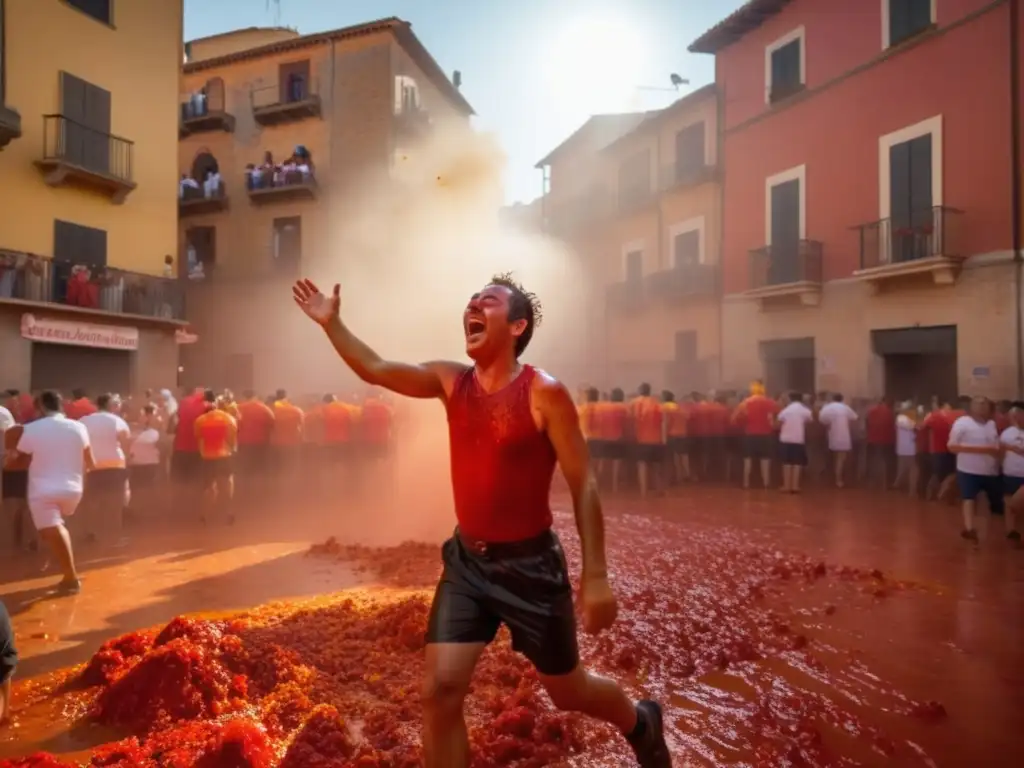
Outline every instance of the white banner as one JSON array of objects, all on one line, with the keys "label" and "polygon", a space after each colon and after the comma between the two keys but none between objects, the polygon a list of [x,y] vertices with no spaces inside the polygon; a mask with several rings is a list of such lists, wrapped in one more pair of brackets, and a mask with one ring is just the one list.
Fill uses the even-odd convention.
[{"label": "white banner", "polygon": [[139,345],[139,332],[137,328],[71,322],[44,318],[38,318],[31,314],[23,314],[21,320],[21,336],[33,341],[129,351],[137,350]]}]

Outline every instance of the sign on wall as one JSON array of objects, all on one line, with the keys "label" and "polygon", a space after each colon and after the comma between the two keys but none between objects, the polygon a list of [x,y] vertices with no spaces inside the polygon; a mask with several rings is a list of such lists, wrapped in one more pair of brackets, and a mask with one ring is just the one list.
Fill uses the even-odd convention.
[{"label": "sign on wall", "polygon": [[37,317],[26,312],[21,319],[21,336],[32,341],[79,346],[130,351],[137,350],[139,345],[139,332],[137,328],[72,322]]}]

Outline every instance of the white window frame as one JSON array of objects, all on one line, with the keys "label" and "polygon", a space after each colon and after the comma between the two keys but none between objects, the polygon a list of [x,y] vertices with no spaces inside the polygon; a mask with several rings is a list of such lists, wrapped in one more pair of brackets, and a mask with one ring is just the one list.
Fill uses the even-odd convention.
[{"label": "white window frame", "polygon": [[772,188],[786,182],[797,180],[799,184],[799,240],[806,240],[806,165],[802,164],[765,178],[765,245],[772,246],[772,198],[771,194]]},{"label": "white window frame", "polygon": [[412,95],[411,101],[413,105],[414,109],[420,109],[422,105],[419,86],[415,79],[406,75],[395,75],[394,80],[394,114],[399,115],[403,114],[405,109],[405,103],[404,96],[406,90],[410,91]]},{"label": "white window frame", "polygon": [[668,242],[669,262],[668,269],[676,268],[675,238],[679,235],[694,231],[698,232],[698,250],[699,264],[706,264],[705,239],[705,216],[699,216],[674,224],[668,228]]},{"label": "white window frame", "polygon": [[642,276],[646,276],[648,272],[647,267],[646,248],[646,244],[645,240],[634,240],[623,245],[621,251],[621,259],[620,257],[622,280],[624,281],[628,279],[628,257],[630,253],[639,251],[642,255]]},{"label": "white window frame", "polygon": [[[904,128],[879,137],[879,220],[889,219],[891,215],[891,178],[890,149],[894,146],[927,135],[932,136],[931,149],[932,200],[931,207],[942,206],[944,197],[943,188],[943,116],[939,114]],[[891,263],[891,239],[881,238],[880,246],[883,250],[880,263]]]},{"label": "white window frame", "polygon": [[765,51],[765,104],[771,104],[772,76],[772,54],[786,45],[796,40],[800,40],[800,83],[806,87],[806,41],[805,26],[801,25],[766,46]]},{"label": "white window frame", "polygon": [[[886,50],[891,47],[890,40],[890,0],[881,0],[881,18],[882,50]],[[937,0],[931,0],[930,5],[930,23],[935,24],[937,19],[936,12]]]}]

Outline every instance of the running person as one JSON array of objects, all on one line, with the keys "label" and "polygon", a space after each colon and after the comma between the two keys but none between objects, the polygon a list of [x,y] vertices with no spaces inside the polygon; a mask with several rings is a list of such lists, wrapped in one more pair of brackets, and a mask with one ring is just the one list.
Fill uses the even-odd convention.
[{"label": "running person", "polygon": [[507,277],[497,277],[470,299],[463,316],[467,353],[475,365],[436,361],[413,365],[384,361],[340,321],[340,286],[325,296],[308,279],[294,284],[294,300],[307,315],[323,327],[335,350],[362,380],[406,396],[442,400],[447,408],[457,529],[443,547],[444,572],[435,593],[427,630],[423,741],[426,768],[466,768],[471,760],[463,707],[477,659],[503,622],[510,628],[514,648],[530,659],[555,706],[580,711],[615,725],[633,746],[640,768],[664,768],[672,765],[664,739],[661,706],[650,700],[634,704],[617,684],[589,673],[579,664],[572,590],[562,549],[554,532],[548,498],[556,460],[571,488],[583,559],[581,594],[584,627],[592,633],[610,627],[618,609],[608,580],[601,507],[589,470],[589,458],[572,397],[563,384],[518,360],[531,338],[540,313],[535,298]]}]

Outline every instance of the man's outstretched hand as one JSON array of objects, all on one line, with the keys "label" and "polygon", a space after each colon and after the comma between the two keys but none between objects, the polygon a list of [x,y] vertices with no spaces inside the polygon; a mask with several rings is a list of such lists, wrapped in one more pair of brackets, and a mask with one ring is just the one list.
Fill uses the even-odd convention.
[{"label": "man's outstretched hand", "polygon": [[340,285],[335,284],[332,293],[328,296],[323,294],[312,281],[305,279],[296,282],[293,287],[293,297],[296,303],[307,315],[321,326],[325,326],[332,320],[339,316],[340,306]]}]

